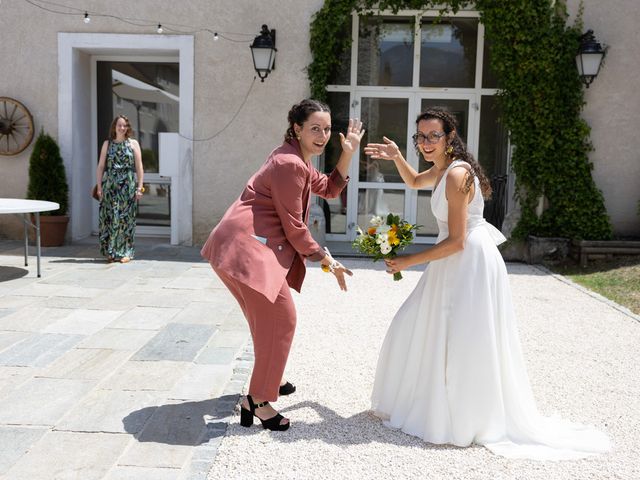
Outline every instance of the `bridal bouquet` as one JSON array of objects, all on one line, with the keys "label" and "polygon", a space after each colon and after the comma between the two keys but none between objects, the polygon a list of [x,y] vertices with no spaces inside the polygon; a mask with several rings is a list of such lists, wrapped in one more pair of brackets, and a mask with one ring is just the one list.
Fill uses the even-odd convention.
[{"label": "bridal bouquet", "polygon": [[[411,244],[414,238],[414,231],[418,229],[418,225],[414,225],[400,219],[400,217],[390,213],[386,218],[386,222],[381,216],[373,216],[370,221],[370,226],[365,233],[358,225],[357,230],[358,235],[352,244],[353,248],[365,254],[372,255],[374,261],[387,258],[394,258],[402,250],[407,246]],[[402,273],[398,272],[394,274],[394,281],[402,279]]]}]

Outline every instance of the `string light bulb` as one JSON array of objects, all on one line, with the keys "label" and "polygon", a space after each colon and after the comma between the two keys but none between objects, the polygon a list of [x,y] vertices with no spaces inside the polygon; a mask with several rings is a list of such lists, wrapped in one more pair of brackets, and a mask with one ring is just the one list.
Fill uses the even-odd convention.
[{"label": "string light bulb", "polygon": [[157,31],[158,34],[162,34],[163,33],[163,29],[161,24],[158,24]]},{"label": "string light bulb", "polygon": [[83,20],[85,24],[89,24],[91,21],[91,19],[88,13],[89,12],[85,12],[84,16],[84,20]]},{"label": "string light bulb", "polygon": [[216,32],[214,32],[213,40],[216,41],[220,40],[219,39],[218,33]]}]

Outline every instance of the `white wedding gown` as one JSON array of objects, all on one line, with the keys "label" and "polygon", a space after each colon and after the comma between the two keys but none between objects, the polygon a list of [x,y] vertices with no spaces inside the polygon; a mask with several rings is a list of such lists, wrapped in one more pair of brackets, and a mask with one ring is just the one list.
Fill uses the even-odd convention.
[{"label": "white wedding gown", "polygon": [[[476,178],[474,197],[468,207],[467,237],[464,250],[428,264],[416,287],[395,315],[387,333],[379,357],[372,396],[372,409],[386,424],[431,443],[467,446],[473,443],[483,445],[495,453],[506,457],[541,459],[576,459],[610,449],[609,437],[592,427],[575,424],[561,419],[542,417],[537,410],[525,367],[517,330],[506,267],[496,245],[505,241],[504,236],[482,218],[484,202]],[[446,177],[456,160],[448,168],[432,195],[431,207],[439,226],[438,243],[448,236],[448,208],[445,193]]]}]

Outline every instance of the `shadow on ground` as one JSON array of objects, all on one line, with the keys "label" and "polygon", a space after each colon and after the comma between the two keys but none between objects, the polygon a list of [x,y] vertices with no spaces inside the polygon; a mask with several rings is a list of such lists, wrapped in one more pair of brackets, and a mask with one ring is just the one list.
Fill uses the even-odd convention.
[{"label": "shadow on ground", "polygon": [[196,446],[207,442],[213,438],[224,436],[228,423],[228,418],[232,413],[238,401],[239,395],[224,395],[217,398],[200,401],[193,401],[142,408],[132,412],[122,420],[126,432],[133,434],[139,442],[150,442],[173,445]]},{"label": "shadow on ground", "polygon": [[26,276],[29,272],[27,269],[15,267],[4,266],[0,266],[0,282],[10,281]]}]

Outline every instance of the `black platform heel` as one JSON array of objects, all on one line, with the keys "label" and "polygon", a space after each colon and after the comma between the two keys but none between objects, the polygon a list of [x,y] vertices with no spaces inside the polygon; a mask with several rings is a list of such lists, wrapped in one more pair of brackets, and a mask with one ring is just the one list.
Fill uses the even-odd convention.
[{"label": "black platform heel", "polygon": [[273,431],[285,431],[290,427],[290,422],[283,424],[279,424],[284,417],[279,413],[272,417],[266,420],[261,419],[255,415],[255,410],[270,404],[266,401],[258,404],[254,404],[252,397],[247,394],[247,398],[250,408],[249,410],[241,406],[241,415],[240,424],[244,427],[251,427],[253,424],[253,416],[257,417],[261,421],[263,428]]},{"label": "black platform heel", "polygon": [[279,395],[284,396],[289,395],[295,392],[296,390],[296,386],[287,381],[285,384],[280,386],[279,389]]}]

